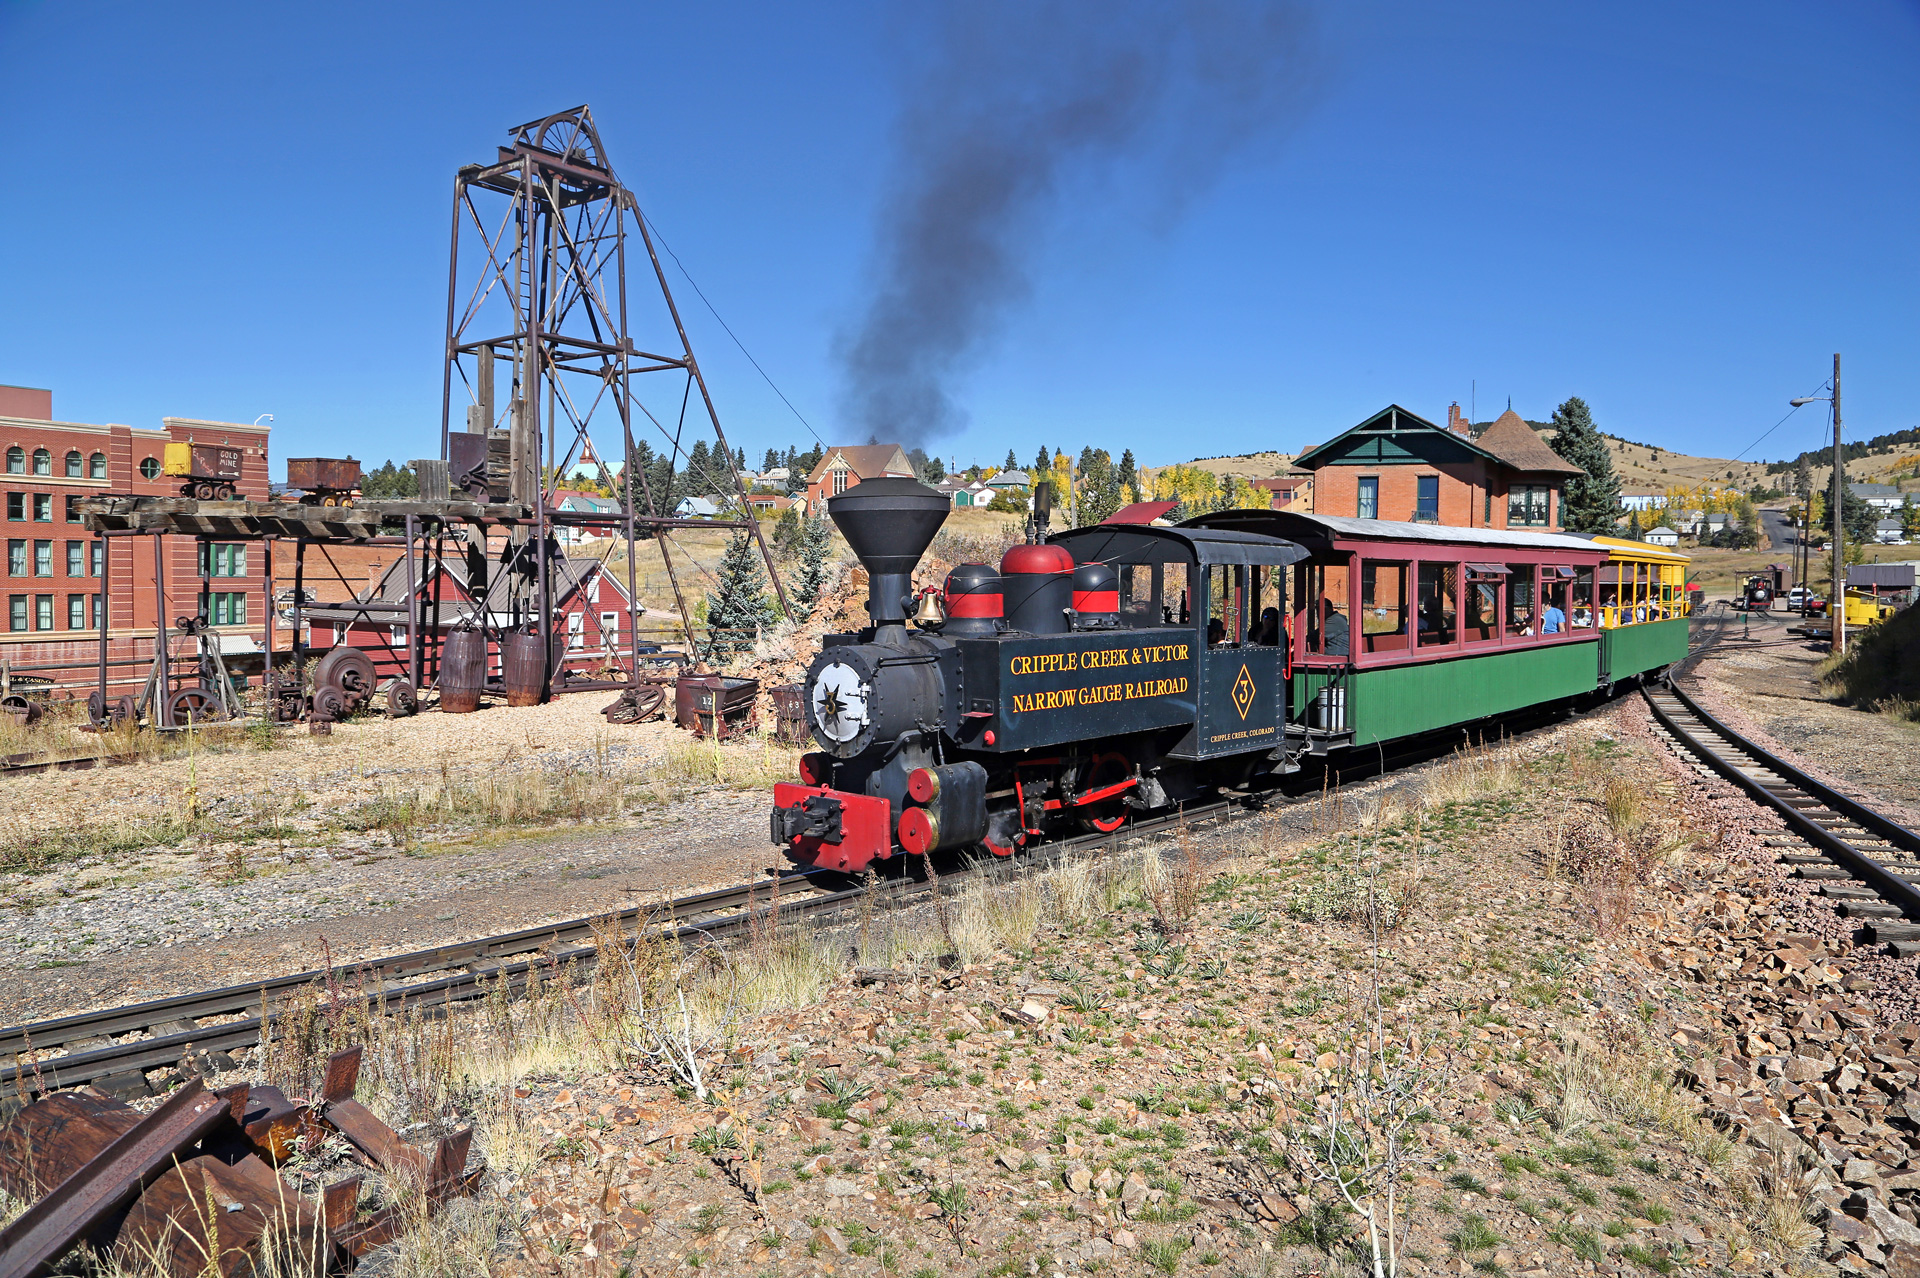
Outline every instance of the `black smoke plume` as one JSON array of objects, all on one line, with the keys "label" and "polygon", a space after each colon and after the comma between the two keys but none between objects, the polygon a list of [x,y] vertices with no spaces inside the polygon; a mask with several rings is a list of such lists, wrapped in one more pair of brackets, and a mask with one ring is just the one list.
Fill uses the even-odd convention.
[{"label": "black smoke plume", "polygon": [[1115,1],[1101,4],[957,0],[941,7],[924,57],[904,59],[904,101],[874,255],[875,286],[866,313],[840,338],[849,433],[913,445],[949,432],[965,422],[948,383],[980,354],[1011,307],[1026,298],[1028,257],[1042,237],[1050,209],[1074,196],[1096,196],[1162,230],[1217,177],[1229,157],[1296,120],[1313,81],[1308,15],[1292,0]]}]

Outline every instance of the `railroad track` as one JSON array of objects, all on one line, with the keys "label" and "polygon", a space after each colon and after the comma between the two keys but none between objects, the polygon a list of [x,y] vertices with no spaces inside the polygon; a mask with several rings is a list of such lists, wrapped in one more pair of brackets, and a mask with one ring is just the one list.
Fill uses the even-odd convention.
[{"label": "railroad track", "polygon": [[1836,901],[1840,915],[1862,922],[1872,943],[1885,943],[1896,957],[1920,956],[1920,835],[1818,780],[1727,727],[1676,687],[1642,689],[1657,721],[1669,738],[1699,759],[1697,766],[1726,778],[1779,815],[1797,838],[1768,840],[1797,877],[1818,882],[1821,895]]},{"label": "railroad track", "polygon": [[[151,1094],[146,1073],[202,1060],[202,1067],[228,1067],[227,1054],[256,1046],[277,1005],[308,987],[346,984],[371,1010],[389,1012],[416,1008],[433,1014],[493,992],[501,981],[517,995],[538,972],[590,968],[598,959],[595,929],[627,932],[653,925],[679,944],[702,944],[737,936],[766,923],[777,898],[780,922],[827,918],[856,905],[863,887],[821,891],[822,874],[795,873],[763,880],[647,906],[553,923],[371,960],[0,1029],[0,1099],[31,1091],[90,1085],[125,1098]],[[1013,862],[982,864],[944,873],[937,882],[950,889],[972,873],[1005,875],[1064,860],[1079,851],[1187,824],[1198,831],[1270,807],[1317,803],[1326,790],[1287,795],[1277,790],[1239,796],[1131,823],[1115,833],[1067,837],[1030,848]],[[1472,736],[1472,730],[1442,733],[1325,768],[1325,780],[1335,786],[1443,758]],[[1500,734],[1513,739],[1595,711],[1546,709],[1510,715],[1498,725]],[[927,894],[934,882],[889,880],[883,886],[905,900]]]},{"label": "railroad track", "polygon": [[[570,920],[378,959],[0,1029],[0,1097],[86,1085],[124,1097],[151,1095],[146,1073],[198,1060],[223,1069],[232,1064],[220,1056],[257,1045],[264,1025],[281,1015],[274,1006],[308,987],[352,988],[344,997],[388,1013],[411,1008],[435,1013],[494,992],[502,982],[516,995],[539,973],[589,970],[600,958],[595,931],[631,932],[651,927],[682,945],[705,944],[748,933],[757,925],[797,921],[826,919],[853,906],[868,890],[860,886],[819,892],[820,874],[797,873],[636,908]],[[973,875],[1006,875],[1065,860],[1077,852],[1178,826],[1205,829],[1262,807],[1230,799],[1132,823],[1113,834],[1091,834],[1050,841],[1007,863],[976,863],[933,880],[890,880],[882,887],[904,900],[955,887]],[[63,1054],[40,1057],[51,1048]]]}]

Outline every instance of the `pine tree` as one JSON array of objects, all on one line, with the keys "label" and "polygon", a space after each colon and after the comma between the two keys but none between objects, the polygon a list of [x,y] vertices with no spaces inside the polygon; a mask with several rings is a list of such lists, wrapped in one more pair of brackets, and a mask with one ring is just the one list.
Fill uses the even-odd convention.
[{"label": "pine tree", "polygon": [[710,629],[708,652],[716,663],[724,664],[752,648],[762,628],[772,624],[777,614],[774,604],[767,596],[763,571],[757,551],[745,532],[736,532],[719,565],[716,589],[706,595],[708,625]]},{"label": "pine tree", "polygon": [[799,569],[791,580],[790,598],[797,620],[808,620],[816,606],[826,581],[831,550],[831,530],[827,520],[821,517],[800,520],[802,526],[798,540]]},{"label": "pine tree", "polygon": [[743,447],[736,447],[734,454],[734,468],[739,472],[744,474],[747,469],[745,455]]},{"label": "pine tree", "polygon": [[[1841,484],[1842,498],[1842,521],[1846,536],[1856,544],[1873,541],[1879,516],[1877,508],[1855,494],[1843,475]],[[1831,505],[1830,500],[1820,515],[1819,526],[1830,534],[1832,530]]]},{"label": "pine tree", "polygon": [[1122,491],[1122,502],[1138,502],[1142,500],[1142,496],[1135,459],[1130,449],[1125,449],[1119,464],[1116,477]]},{"label": "pine tree", "polygon": [[1550,444],[1554,453],[1585,470],[1585,474],[1568,480],[1564,488],[1562,525],[1568,532],[1609,533],[1614,529],[1619,507],[1620,483],[1612,465],[1606,441],[1597,430],[1585,401],[1572,396],[1555,410],[1552,421],[1558,432]]},{"label": "pine tree", "polygon": [[1052,468],[1052,452],[1042,444],[1036,456],[1035,469],[1041,472],[1046,472]]},{"label": "pine tree", "polygon": [[713,463],[707,441],[697,440],[687,455],[685,470],[682,474],[676,493],[675,501],[688,497],[708,495],[713,489],[709,474]]},{"label": "pine tree", "polygon": [[1019,464],[1014,450],[1010,448],[1005,462],[1001,468],[1002,471],[1012,471],[1019,468]]},{"label": "pine tree", "polygon": [[1627,527],[1625,535],[1627,540],[1638,541],[1642,539],[1642,530],[1639,510],[1635,509],[1629,512]]},{"label": "pine tree", "polygon": [[781,456],[778,449],[770,447],[766,451],[763,460],[762,473],[776,469],[781,463]]}]

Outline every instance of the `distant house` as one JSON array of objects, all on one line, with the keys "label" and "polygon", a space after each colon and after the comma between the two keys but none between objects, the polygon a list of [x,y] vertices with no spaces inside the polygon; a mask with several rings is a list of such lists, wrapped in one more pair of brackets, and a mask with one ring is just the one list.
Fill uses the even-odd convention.
[{"label": "distant house", "polygon": [[1697,531],[1704,518],[1704,513],[1698,510],[1681,511],[1674,518],[1674,526],[1680,534],[1690,536],[1697,535]]},{"label": "distant house", "polygon": [[1886,518],[1877,521],[1875,528],[1875,540],[1882,544],[1907,544],[1907,538],[1903,529],[1902,521],[1898,518]]},{"label": "distant house", "polygon": [[807,478],[805,491],[811,510],[820,511],[825,500],[846,491],[864,480],[884,477],[917,478],[914,469],[904,450],[898,444],[874,444],[862,446],[841,446],[829,448]]},{"label": "distant house", "polygon": [[769,486],[784,486],[790,478],[790,469],[784,466],[777,466],[757,476],[758,481]]},{"label": "distant house", "polygon": [[[619,499],[570,489],[556,489],[549,493],[549,506],[553,511],[564,514],[584,514],[610,516],[620,516],[624,510]],[[594,528],[557,522],[554,529],[554,537],[564,544],[575,544],[596,535]],[[610,530],[602,525],[598,535],[607,535]]]},{"label": "distant house", "polygon": [[1312,513],[1313,475],[1303,474],[1254,479],[1251,486],[1266,491],[1269,495],[1269,507],[1275,510],[1288,510],[1298,513]]},{"label": "distant house", "polygon": [[1003,470],[984,482],[986,487],[995,493],[1004,492],[1026,492],[1032,484],[1026,472],[1017,469]]},{"label": "distant house", "polygon": [[1313,513],[1470,527],[1519,528],[1552,531],[1561,528],[1564,482],[1585,472],[1553,453],[1526,422],[1510,409],[1476,438],[1455,403],[1450,410],[1450,429],[1441,427],[1393,404],[1339,435],[1301,454],[1294,465],[1313,474]]},{"label": "distant house", "polygon": [[1647,489],[1622,491],[1618,499],[1620,509],[1627,511],[1647,511],[1661,502],[1664,496],[1663,491]]},{"label": "distant house", "polygon": [[778,515],[789,509],[793,509],[799,514],[804,515],[807,508],[806,498],[800,497],[790,498],[782,495],[755,492],[749,494],[747,500],[756,515]]},{"label": "distant house", "polygon": [[955,509],[986,507],[996,494],[996,490],[983,481],[968,482],[963,476],[950,475],[932,486],[948,498]]},{"label": "distant house", "polygon": [[1879,509],[1886,510],[1896,510],[1903,504],[1904,496],[1895,485],[1855,482],[1849,482],[1849,490],[1852,495]]},{"label": "distant house", "polygon": [[1642,539],[1649,544],[1668,547],[1677,546],[1679,537],[1677,532],[1672,528],[1663,525],[1654,528],[1645,533]]},{"label": "distant house", "polygon": [[685,498],[674,507],[674,515],[682,519],[705,518],[715,518],[719,513],[719,505],[708,497],[690,496]]}]

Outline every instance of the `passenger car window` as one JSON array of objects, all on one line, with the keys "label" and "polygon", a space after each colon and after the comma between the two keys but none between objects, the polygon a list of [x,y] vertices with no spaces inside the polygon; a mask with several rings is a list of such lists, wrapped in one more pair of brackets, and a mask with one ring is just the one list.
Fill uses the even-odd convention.
[{"label": "passenger car window", "polygon": [[1424,647],[1451,644],[1457,639],[1457,586],[1459,565],[1454,563],[1423,563],[1418,568],[1416,610],[1419,646]]}]

